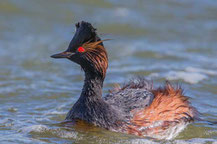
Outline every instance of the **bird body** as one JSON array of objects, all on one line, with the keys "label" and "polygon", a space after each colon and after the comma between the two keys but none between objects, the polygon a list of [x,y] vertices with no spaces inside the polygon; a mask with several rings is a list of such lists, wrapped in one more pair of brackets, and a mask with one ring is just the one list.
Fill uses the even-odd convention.
[{"label": "bird body", "polygon": [[80,96],[77,102],[73,106],[66,116],[66,121],[70,121],[81,120],[109,130],[119,132],[141,136],[146,136],[161,139],[171,139],[176,136],[191,122],[195,120],[197,116],[196,108],[192,107],[187,97],[183,95],[183,90],[179,87],[175,88],[171,84],[167,83],[163,88],[153,88],[152,83],[143,78],[139,77],[133,79],[122,87],[117,87],[103,98],[102,93],[103,83],[105,78],[108,65],[108,56],[102,40],[97,35],[96,30],[90,23],[82,21],[76,24],[76,32],[67,50],[61,53],[50,56],[56,58],[66,58],[80,65],[85,73],[84,85]]}]

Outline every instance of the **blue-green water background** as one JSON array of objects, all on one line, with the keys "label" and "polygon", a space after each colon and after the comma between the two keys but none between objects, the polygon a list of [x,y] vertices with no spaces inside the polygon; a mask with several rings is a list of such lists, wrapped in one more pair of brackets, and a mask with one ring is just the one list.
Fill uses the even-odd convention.
[{"label": "blue-green water background", "polygon": [[0,3],[0,143],[84,143],[92,143],[96,144],[101,143],[153,143],[157,142],[172,143],[217,143],[217,126],[204,121],[200,121],[190,125],[174,140],[170,141],[158,141],[110,132],[102,129],[97,128],[73,127],[71,128],[58,125],[64,119],[67,112],[78,98],[83,84],[83,73],[79,66],[67,60],[54,60],[49,57],[51,54],[65,50],[74,33],[74,24],[82,19],[91,22],[94,26],[98,28],[98,32],[103,39],[109,38],[114,39],[105,43],[109,56],[109,67],[104,86],[104,93],[111,89],[114,83],[123,83],[129,79],[134,75],[142,75],[154,81],[156,85],[161,85],[167,79],[175,83],[182,83],[182,86],[185,90],[185,94],[189,96],[192,103],[201,113],[201,118],[205,120],[217,121],[217,1],[211,0],[127,0],[123,1],[109,0],[15,0],[1,0]]}]

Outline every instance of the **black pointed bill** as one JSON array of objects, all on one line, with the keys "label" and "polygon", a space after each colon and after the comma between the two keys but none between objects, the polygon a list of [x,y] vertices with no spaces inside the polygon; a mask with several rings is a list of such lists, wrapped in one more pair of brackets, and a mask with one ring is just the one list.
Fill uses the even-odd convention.
[{"label": "black pointed bill", "polygon": [[60,53],[56,54],[50,56],[53,58],[69,58],[76,53],[68,52],[61,52],[63,53]]}]

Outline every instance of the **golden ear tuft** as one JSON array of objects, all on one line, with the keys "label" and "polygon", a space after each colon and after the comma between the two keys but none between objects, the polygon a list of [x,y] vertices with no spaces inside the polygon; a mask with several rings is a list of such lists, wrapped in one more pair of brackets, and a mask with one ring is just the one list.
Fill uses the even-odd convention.
[{"label": "golden ear tuft", "polygon": [[95,42],[91,42],[89,41],[83,44],[84,47],[93,48],[100,44],[101,43],[105,41],[112,40],[110,39],[106,39],[104,40],[97,41]]},{"label": "golden ear tuft", "polygon": [[88,61],[90,61],[97,71],[101,74],[103,78],[105,78],[106,70],[108,66],[108,60],[107,53],[105,48],[101,43],[104,41],[110,40],[108,39],[104,39],[106,40],[102,40],[94,42],[87,42],[82,45],[82,47],[84,47],[86,51],[85,52],[85,56]]}]

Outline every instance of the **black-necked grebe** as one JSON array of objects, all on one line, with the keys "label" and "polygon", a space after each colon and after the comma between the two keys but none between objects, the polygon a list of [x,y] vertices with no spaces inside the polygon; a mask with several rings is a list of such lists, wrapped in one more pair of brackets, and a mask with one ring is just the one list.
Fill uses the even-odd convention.
[{"label": "black-necked grebe", "polygon": [[76,24],[76,32],[66,51],[50,56],[53,58],[66,58],[80,65],[85,73],[84,85],[80,97],[68,113],[66,117],[66,121],[82,120],[95,125],[109,130],[142,136],[146,136],[161,139],[170,139],[174,137],[196,118],[197,112],[195,108],[190,105],[188,98],[183,95],[181,88],[175,88],[168,83],[164,88],[160,88],[154,89],[151,83],[142,78],[135,78],[133,79],[122,87],[118,87],[113,90],[104,98],[102,96],[102,91],[103,83],[108,65],[108,59],[106,50],[104,47],[103,42],[98,36],[95,29],[90,23],[82,21]]}]

